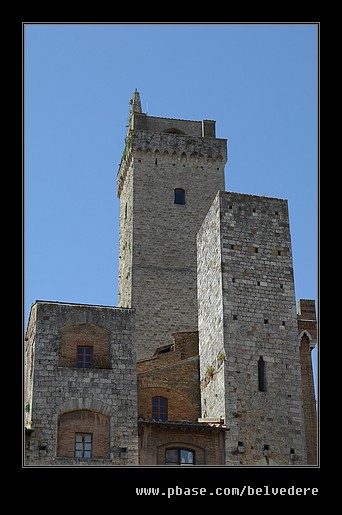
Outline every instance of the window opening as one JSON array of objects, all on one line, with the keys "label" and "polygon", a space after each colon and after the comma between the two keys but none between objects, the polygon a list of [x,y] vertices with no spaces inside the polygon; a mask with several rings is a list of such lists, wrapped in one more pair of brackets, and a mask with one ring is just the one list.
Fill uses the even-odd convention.
[{"label": "window opening", "polygon": [[265,362],[262,356],[261,355],[258,361],[258,385],[259,391],[264,392],[266,392],[266,377]]},{"label": "window opening", "polygon": [[92,434],[90,433],[76,433],[75,436],[75,457],[78,458],[91,458],[92,456]]},{"label": "window opening", "polygon": [[93,364],[93,346],[80,345],[78,346],[77,347],[77,368],[92,368]]},{"label": "window opening", "polygon": [[185,190],[181,188],[176,188],[174,191],[174,203],[177,204],[181,205],[185,205]]},{"label": "window opening", "polygon": [[167,398],[166,398],[162,396],[154,396],[152,399],[152,419],[156,420],[160,420],[164,421],[167,420],[167,414],[168,416],[167,409],[168,407]]},{"label": "window opening", "polygon": [[179,465],[193,465],[195,457],[195,452],[190,450],[184,449],[167,449],[165,457],[165,464],[174,466]]}]

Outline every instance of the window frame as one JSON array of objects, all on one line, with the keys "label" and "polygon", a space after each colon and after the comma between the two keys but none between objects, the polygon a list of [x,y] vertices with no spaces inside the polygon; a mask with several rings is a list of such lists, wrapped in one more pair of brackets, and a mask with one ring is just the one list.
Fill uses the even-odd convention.
[{"label": "window frame", "polygon": [[[190,466],[195,465],[196,459],[196,453],[193,449],[181,447],[175,447],[173,448],[169,448],[165,449],[165,465],[176,466]],[[177,451],[177,463],[173,463],[167,462],[167,453],[170,451]],[[187,452],[192,454],[192,457],[193,461],[191,462],[183,463],[181,462],[182,456],[181,457],[182,452]]]},{"label": "window frame", "polygon": [[[166,397],[162,396],[153,396],[151,401],[152,413],[152,419],[165,421],[168,420],[168,400]],[[161,404],[161,402],[162,398],[164,402],[165,400],[165,404]],[[154,401],[157,400],[157,402]]]},{"label": "window frame", "polygon": [[[94,366],[94,346],[90,344],[86,344],[82,343],[81,344],[77,344],[76,353],[76,367],[80,369],[92,369]],[[80,360],[80,356],[79,351],[81,349],[85,350],[81,356],[82,360]],[[85,349],[91,349],[91,353],[87,353]],[[87,357],[91,357],[91,359],[88,363],[86,359]],[[82,363],[83,366],[79,366],[79,363]],[[91,366],[86,366],[87,362],[88,364]]]},{"label": "window frame", "polygon": [[[87,459],[91,459],[92,458],[93,448],[93,433],[91,433],[77,432],[76,434],[75,432],[74,452],[75,458]],[[77,452],[81,452],[82,454],[81,456],[77,456]],[[86,456],[85,453],[87,453],[90,452],[90,456]],[[90,441],[86,441],[87,436],[89,438],[90,436]],[[82,437],[80,438],[82,439],[77,441],[77,437]],[[81,448],[77,448],[77,446],[80,446],[81,444]],[[90,449],[89,447],[90,444]]]}]

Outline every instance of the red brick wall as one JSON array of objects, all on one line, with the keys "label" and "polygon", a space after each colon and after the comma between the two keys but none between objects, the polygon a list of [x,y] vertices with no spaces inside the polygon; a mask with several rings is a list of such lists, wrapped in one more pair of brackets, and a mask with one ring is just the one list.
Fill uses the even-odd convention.
[{"label": "red brick wall", "polygon": [[139,429],[139,464],[144,465],[165,465],[165,453],[166,449],[181,448],[191,450],[195,452],[195,465],[217,465],[224,464],[224,432],[216,430],[182,428],[174,427],[176,428],[157,427],[142,425]]},{"label": "red brick wall", "polygon": [[305,432],[307,452],[307,463],[312,465],[317,464],[317,422],[315,396],[312,367],[310,345],[309,338],[304,334],[301,340],[300,350],[301,370],[302,379],[303,401]]},{"label": "red brick wall", "polygon": [[311,344],[315,345],[317,341],[317,325],[315,305],[315,301],[310,299],[300,299],[298,303],[298,312],[297,316],[298,324],[298,332],[301,336],[300,349],[301,372],[302,380],[303,404],[307,458],[307,464],[312,465],[317,464],[317,420],[313,373],[311,355]]},{"label": "red brick wall", "polygon": [[196,420],[201,417],[199,375],[198,338],[198,331],[194,332],[181,332],[173,334],[174,344],[171,350],[147,360],[143,360],[137,363],[138,383],[138,418],[152,419],[152,396],[162,396],[168,398],[168,420]]},{"label": "red brick wall", "polygon": [[93,346],[93,362],[95,367],[104,368],[108,368],[110,365],[109,354],[109,331],[93,324],[76,324],[63,326],[59,330],[59,366],[77,366],[77,345],[86,345]]},{"label": "red brick wall", "polygon": [[168,400],[168,420],[196,420],[201,416],[200,403],[199,378],[199,365],[198,358],[194,357],[159,368],[144,373],[138,374],[138,414],[139,418],[152,419],[152,396],[165,396]]},{"label": "red brick wall", "polygon": [[[183,394],[171,388],[164,388],[152,385],[155,381],[151,380],[152,386],[145,386],[148,382],[147,378],[142,382],[140,376],[138,379],[138,414],[139,418],[152,420],[152,397],[157,396],[162,396],[167,398],[168,402],[168,420],[196,420],[200,417],[199,410],[199,406],[193,400],[188,398]],[[144,383],[145,387],[141,384]]]},{"label": "red brick wall", "polygon": [[57,456],[66,457],[74,457],[75,449],[75,433],[90,433],[93,435],[92,454],[92,458],[109,458],[109,418],[102,414],[86,410],[81,410],[64,413],[60,416],[58,422]]}]

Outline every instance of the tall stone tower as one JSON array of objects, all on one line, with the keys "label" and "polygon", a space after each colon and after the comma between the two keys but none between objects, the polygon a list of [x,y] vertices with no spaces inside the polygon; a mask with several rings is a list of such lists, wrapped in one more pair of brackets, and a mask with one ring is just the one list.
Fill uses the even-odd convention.
[{"label": "tall stone tower", "polygon": [[172,332],[197,330],[197,258],[196,235],[218,190],[224,190],[224,166],[227,160],[227,140],[215,137],[215,121],[209,120],[195,121],[147,116],[142,110],[139,94],[136,90],[131,101],[130,116],[124,150],[117,177],[117,192],[120,202],[119,288],[118,301],[120,306],[136,308],[136,325],[137,359],[151,357],[157,347],[172,343]]},{"label": "tall stone tower", "polygon": [[198,234],[199,343],[202,413],[203,418],[222,418],[227,426],[225,458],[226,464],[273,465],[307,464],[307,457],[302,394],[300,344],[298,333],[290,233],[286,200],[219,191]]}]

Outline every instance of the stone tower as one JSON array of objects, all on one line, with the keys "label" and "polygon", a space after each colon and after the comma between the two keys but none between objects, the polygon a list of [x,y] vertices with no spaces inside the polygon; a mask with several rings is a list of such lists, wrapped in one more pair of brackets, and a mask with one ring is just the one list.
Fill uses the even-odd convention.
[{"label": "stone tower", "polygon": [[199,343],[202,416],[206,418],[222,418],[230,430],[226,434],[225,464],[274,465],[307,464],[307,458],[301,376],[301,365],[294,286],[291,244],[287,204],[286,200],[219,191],[198,234]]},{"label": "stone tower", "polygon": [[138,460],[137,392],[136,366],[134,346],[134,311],[127,309],[90,305],[42,301],[37,301],[32,305],[25,341],[25,465],[89,466],[136,465]]},{"label": "stone tower", "polygon": [[224,168],[227,158],[227,141],[215,137],[215,121],[209,120],[195,121],[147,116],[142,112],[139,94],[136,90],[131,101],[130,117],[123,154],[117,177],[117,192],[120,202],[119,292],[118,301],[120,306],[136,308],[136,325],[137,359],[151,357],[157,347],[172,343],[172,332],[197,330],[197,260],[196,235],[218,190],[224,190]]}]

